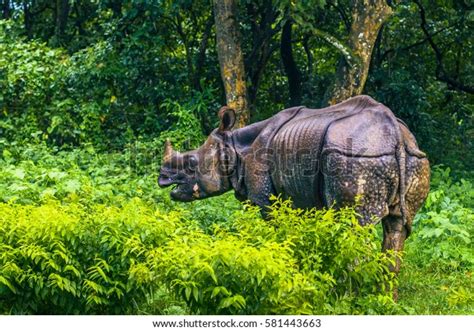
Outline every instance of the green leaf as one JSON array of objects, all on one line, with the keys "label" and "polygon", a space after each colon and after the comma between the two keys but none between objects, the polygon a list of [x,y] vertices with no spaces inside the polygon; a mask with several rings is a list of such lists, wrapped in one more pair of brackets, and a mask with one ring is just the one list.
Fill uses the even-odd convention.
[{"label": "green leaf", "polygon": [[62,187],[63,187],[63,190],[69,193],[75,193],[79,191],[81,187],[81,183],[78,180],[74,179],[70,179],[72,180],[67,180]]},{"label": "green leaf", "polygon": [[193,287],[193,296],[195,301],[198,302],[199,300],[199,289],[197,287]]},{"label": "green leaf", "polygon": [[15,294],[17,294],[17,292],[16,288],[12,285],[10,281],[3,276],[0,275],[0,283],[6,286]]},{"label": "green leaf", "polygon": [[187,301],[188,299],[188,302],[191,296],[192,290],[192,288],[188,286],[188,287],[185,288],[185,295]]},{"label": "green leaf", "polygon": [[21,180],[24,179],[25,175],[25,171],[21,168],[17,168],[15,169],[11,172],[13,177]]}]

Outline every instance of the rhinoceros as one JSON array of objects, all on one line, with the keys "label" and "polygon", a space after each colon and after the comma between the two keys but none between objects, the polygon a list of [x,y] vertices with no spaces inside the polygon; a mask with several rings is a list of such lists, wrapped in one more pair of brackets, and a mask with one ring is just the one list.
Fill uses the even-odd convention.
[{"label": "rhinoceros", "polygon": [[[419,150],[416,140],[406,125],[394,115],[390,109],[368,96],[361,95],[322,109],[311,109],[303,107],[295,107],[283,110],[266,120],[233,130],[237,115],[233,110],[225,106],[219,110],[220,125],[210,135],[200,148],[183,153],[173,151],[171,144],[166,142],[158,183],[160,187],[175,186],[171,193],[172,199],[185,202],[215,196],[233,189],[237,198],[241,200],[249,200],[264,211],[271,203],[270,196],[277,195],[291,199],[295,207],[306,208],[339,207],[357,202],[356,207],[361,225],[382,221],[384,236],[382,245],[384,250],[402,251],[405,240],[410,233],[414,216],[423,203],[429,190],[430,166],[425,154]],[[398,264],[392,268],[398,273]]]}]

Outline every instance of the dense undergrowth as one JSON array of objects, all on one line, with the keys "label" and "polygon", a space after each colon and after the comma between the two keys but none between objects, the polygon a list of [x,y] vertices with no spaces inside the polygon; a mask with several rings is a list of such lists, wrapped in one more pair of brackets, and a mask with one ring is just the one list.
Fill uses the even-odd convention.
[{"label": "dense undergrowth", "polygon": [[[472,178],[472,174],[453,175],[449,168],[435,167],[432,170],[431,191],[423,208],[419,211],[414,223],[414,234],[406,241],[405,260],[399,279],[400,297],[400,303],[403,303],[409,313],[424,314],[474,314],[474,211],[474,194],[473,181],[465,178]],[[460,176],[458,180],[452,179]]]},{"label": "dense undergrowth", "polygon": [[474,263],[472,237],[474,231],[472,182],[452,180],[448,168],[434,168],[433,188],[425,206],[415,220],[413,235],[408,240],[399,282],[400,302],[393,303],[390,289],[398,283],[386,271],[392,257],[380,253],[380,235],[377,227],[359,227],[352,209],[303,212],[291,209],[286,201],[275,200],[272,222],[264,222],[255,208],[241,205],[229,194],[204,201],[181,205],[170,201],[167,190],[159,190],[156,184],[156,164],[136,159],[132,147],[118,154],[97,153],[92,147],[67,151],[54,150],[41,144],[20,146],[3,141],[0,170],[0,312],[11,314],[35,313],[52,314],[66,313],[213,314],[231,313],[266,314],[375,314],[473,313],[473,291],[472,272]]}]

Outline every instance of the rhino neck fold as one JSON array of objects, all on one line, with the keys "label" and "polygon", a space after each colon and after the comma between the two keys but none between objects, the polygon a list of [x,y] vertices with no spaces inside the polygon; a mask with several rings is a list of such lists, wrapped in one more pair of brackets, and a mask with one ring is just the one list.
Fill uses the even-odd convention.
[{"label": "rhino neck fold", "polygon": [[235,155],[234,170],[231,177],[231,184],[236,193],[236,197],[241,200],[249,199],[254,203],[261,206],[269,204],[269,196],[276,193],[272,181],[270,173],[273,167],[269,164],[272,153],[271,148],[271,143],[274,137],[283,126],[297,116],[305,106],[300,106],[287,109],[274,116],[269,119],[233,131],[228,137],[231,143],[230,147],[234,151]]},{"label": "rhino neck fold", "polygon": [[233,167],[229,174],[231,187],[234,189],[236,198],[243,201],[251,198],[248,196],[249,191],[247,185],[249,179],[245,176],[249,176],[248,167],[252,168],[254,167],[244,160],[250,155],[251,157],[255,151],[255,142],[259,140],[260,135],[264,129],[269,127],[273,119],[271,118],[266,120],[260,121],[239,129],[233,130],[230,134],[226,136],[226,145],[234,151],[235,160]]},{"label": "rhino neck fold", "polygon": [[247,194],[244,182],[245,175],[244,164],[242,156],[242,151],[236,143],[236,137],[233,132],[230,134],[225,136],[225,144],[227,148],[233,152],[233,157],[234,161],[231,168],[229,168],[229,173],[225,175],[229,178],[230,186],[235,192],[236,197],[240,200],[247,200]]}]

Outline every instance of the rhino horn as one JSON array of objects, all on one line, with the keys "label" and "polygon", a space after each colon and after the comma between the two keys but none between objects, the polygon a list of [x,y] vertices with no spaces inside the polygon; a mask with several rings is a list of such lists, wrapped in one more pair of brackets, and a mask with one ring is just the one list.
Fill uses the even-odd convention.
[{"label": "rhino horn", "polygon": [[163,156],[163,160],[167,160],[170,159],[174,151],[173,150],[172,145],[169,139],[168,138],[165,142],[165,147]]}]

